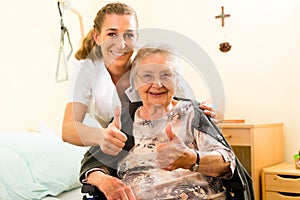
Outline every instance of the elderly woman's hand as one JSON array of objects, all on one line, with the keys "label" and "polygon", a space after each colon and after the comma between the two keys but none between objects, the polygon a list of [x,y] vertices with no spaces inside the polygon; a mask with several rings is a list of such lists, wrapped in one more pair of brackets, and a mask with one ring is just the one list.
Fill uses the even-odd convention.
[{"label": "elderly woman's hand", "polygon": [[188,147],[182,142],[180,138],[175,135],[175,133],[173,133],[171,128],[171,124],[168,124],[165,130],[168,137],[170,141],[168,142],[158,144],[157,149],[157,159],[156,161],[159,167],[166,170],[173,170],[179,168],[190,169],[191,165],[192,166],[196,159],[195,151],[194,151]]},{"label": "elderly woman's hand", "polygon": [[135,196],[130,186],[127,185],[117,178],[109,175],[107,175],[99,171],[94,171],[89,174],[88,179],[88,183],[94,185],[99,188],[99,190],[103,192],[107,199],[108,200],[136,200]]}]

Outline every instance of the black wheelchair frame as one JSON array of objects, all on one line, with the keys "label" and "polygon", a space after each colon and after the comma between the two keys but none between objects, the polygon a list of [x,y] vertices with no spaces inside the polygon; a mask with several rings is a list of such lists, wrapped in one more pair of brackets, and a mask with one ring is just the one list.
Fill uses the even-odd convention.
[{"label": "black wheelchair frame", "polygon": [[89,184],[84,183],[81,188],[81,193],[82,193],[86,194],[84,195],[82,200],[106,200],[106,198],[104,194],[96,187]]}]

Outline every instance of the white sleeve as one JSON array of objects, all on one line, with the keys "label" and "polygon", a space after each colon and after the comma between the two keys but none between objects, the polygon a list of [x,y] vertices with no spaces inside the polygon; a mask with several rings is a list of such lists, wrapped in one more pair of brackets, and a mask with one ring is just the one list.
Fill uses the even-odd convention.
[{"label": "white sleeve", "polygon": [[100,167],[102,168],[93,168],[89,170],[85,173],[85,177],[82,181],[82,183],[87,183],[87,178],[90,173],[95,171],[99,171],[105,174],[110,174],[108,170],[104,167]]},{"label": "white sleeve", "polygon": [[93,64],[91,60],[85,59],[87,60],[79,60],[81,61],[75,60],[74,63],[73,72],[71,77],[71,81],[69,94],[69,98],[68,102],[79,102],[84,104],[89,107],[92,96],[92,74]]}]

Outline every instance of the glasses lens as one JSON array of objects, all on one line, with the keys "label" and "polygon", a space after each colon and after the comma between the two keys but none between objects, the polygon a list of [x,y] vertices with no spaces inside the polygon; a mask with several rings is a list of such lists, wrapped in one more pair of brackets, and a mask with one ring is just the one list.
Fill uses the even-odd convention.
[{"label": "glasses lens", "polygon": [[174,73],[170,71],[165,71],[167,72],[163,72],[160,76],[160,80],[162,83],[166,83],[173,80],[174,76]]},{"label": "glasses lens", "polygon": [[152,83],[150,82],[154,81],[155,78],[153,74],[149,73],[145,72],[147,73],[141,73],[141,75],[139,75],[140,78],[143,83]]},{"label": "glasses lens", "polygon": [[137,80],[136,84],[140,86],[143,84],[155,83],[162,84],[170,84],[168,83],[173,82],[176,76],[174,71],[172,67],[165,65],[150,64],[148,65],[135,66],[132,70],[132,78]]}]

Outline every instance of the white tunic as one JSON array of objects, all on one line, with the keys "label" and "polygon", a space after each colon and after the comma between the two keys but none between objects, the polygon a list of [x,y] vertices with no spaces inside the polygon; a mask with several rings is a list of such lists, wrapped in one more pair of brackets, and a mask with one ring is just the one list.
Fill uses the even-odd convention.
[{"label": "white tunic", "polygon": [[77,102],[82,103],[88,107],[88,111],[92,117],[98,121],[102,127],[107,127],[108,124],[113,117],[113,111],[116,106],[120,106],[120,101],[114,84],[109,73],[102,60],[98,60],[94,62],[88,58],[84,60],[78,60],[74,61],[74,65],[73,74],[71,80],[71,88],[69,98],[69,102]]}]

